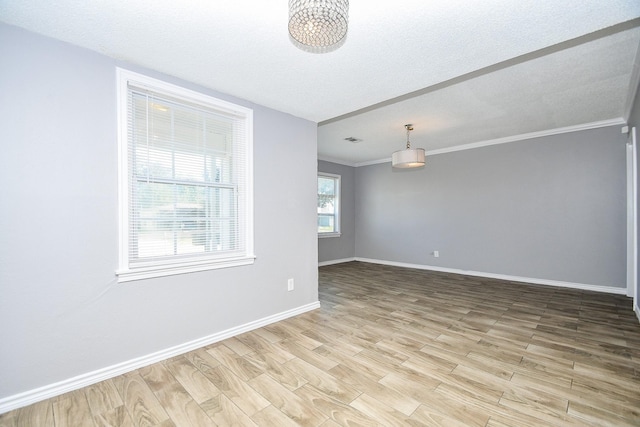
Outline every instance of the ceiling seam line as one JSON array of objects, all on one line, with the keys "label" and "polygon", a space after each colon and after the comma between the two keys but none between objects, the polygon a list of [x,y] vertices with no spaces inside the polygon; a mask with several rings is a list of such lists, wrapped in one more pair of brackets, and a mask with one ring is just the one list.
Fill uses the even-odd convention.
[{"label": "ceiling seam line", "polygon": [[640,26],[640,17],[620,23],[568,40],[530,52],[481,68],[424,88],[380,102],[371,105],[333,118],[318,122],[318,127],[336,122],[372,111],[420,96],[439,90],[479,77],[555,53],[605,37],[638,27]]}]

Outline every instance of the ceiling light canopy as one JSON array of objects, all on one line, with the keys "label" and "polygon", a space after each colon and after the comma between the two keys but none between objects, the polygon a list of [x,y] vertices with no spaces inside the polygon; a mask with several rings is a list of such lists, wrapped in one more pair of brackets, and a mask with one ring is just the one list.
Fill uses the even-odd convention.
[{"label": "ceiling light canopy", "polygon": [[348,0],[289,0],[289,20],[288,27],[291,38],[298,47],[306,51],[318,53],[334,50],[341,46],[344,42],[348,27],[348,12],[349,4]]},{"label": "ceiling light canopy", "polygon": [[425,150],[421,148],[412,149],[410,146],[409,134],[414,129],[412,124],[407,124],[405,125],[407,136],[406,149],[397,151],[392,154],[392,167],[397,168],[414,168],[424,166],[425,162]]}]

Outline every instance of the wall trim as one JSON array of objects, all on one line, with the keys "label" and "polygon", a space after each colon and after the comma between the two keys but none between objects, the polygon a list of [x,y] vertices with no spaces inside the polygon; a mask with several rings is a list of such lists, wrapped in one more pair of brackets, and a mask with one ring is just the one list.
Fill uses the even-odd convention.
[{"label": "wall trim", "polygon": [[626,125],[626,121],[622,118],[613,119],[587,123],[571,126],[540,131],[483,141],[467,144],[459,145],[454,147],[427,151],[426,155],[433,155],[465,150],[506,143],[557,135],[567,133],[576,132],[606,127],[621,125]]},{"label": "wall trim", "polygon": [[348,258],[333,260],[326,261],[320,262],[318,263],[318,267],[326,266],[331,265],[349,262],[355,261],[358,260],[354,257],[350,258]]},{"label": "wall trim", "polygon": [[[482,141],[445,148],[433,150],[427,150],[425,155],[429,156],[484,147],[488,146],[501,144],[556,135],[565,133],[576,132],[600,128],[627,124],[623,117],[607,120],[599,121],[564,127],[522,134],[506,137]],[[383,163],[387,163],[391,162],[391,158],[386,158],[352,164],[357,167]]]},{"label": "wall trim", "polygon": [[638,319],[638,320],[640,324],[640,308],[638,306],[634,306],[634,311]]},{"label": "wall trim", "polygon": [[357,164],[353,162],[351,162],[344,160],[339,159],[330,157],[322,156],[318,155],[320,156],[317,156],[317,160],[324,161],[332,163],[339,164],[352,167],[357,166]]},{"label": "wall trim", "polygon": [[392,161],[391,158],[383,158],[385,159],[381,159],[368,161],[363,162],[355,163],[355,167],[369,166],[370,165],[385,163],[389,163]]},{"label": "wall trim", "polygon": [[623,295],[626,295],[626,288],[618,288],[606,286],[595,285],[535,278],[508,275],[459,269],[407,263],[356,257],[355,261],[365,262],[385,265],[434,271],[496,279],[534,284],[567,288]]},{"label": "wall trim", "polygon": [[0,414],[16,409],[75,390],[118,376],[123,374],[185,353],[264,326],[320,308],[320,301],[305,305],[260,319],[207,336],[153,353],[90,372],[61,381],[31,390],[0,399]]}]

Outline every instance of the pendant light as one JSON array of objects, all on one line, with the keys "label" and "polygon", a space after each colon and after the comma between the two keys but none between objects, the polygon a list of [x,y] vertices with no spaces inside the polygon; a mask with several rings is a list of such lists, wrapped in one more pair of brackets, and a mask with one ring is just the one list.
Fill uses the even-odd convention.
[{"label": "pendant light", "polygon": [[397,168],[413,168],[425,166],[425,150],[421,148],[411,148],[409,137],[410,132],[414,129],[412,124],[407,124],[405,125],[407,136],[406,149],[397,151],[392,154],[392,167]]}]

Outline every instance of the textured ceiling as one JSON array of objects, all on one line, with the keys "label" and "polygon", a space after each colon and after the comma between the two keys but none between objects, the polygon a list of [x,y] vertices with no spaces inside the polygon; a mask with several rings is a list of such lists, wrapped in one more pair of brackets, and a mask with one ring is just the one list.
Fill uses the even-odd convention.
[{"label": "textured ceiling", "polygon": [[[318,137],[318,156],[355,164],[383,159],[404,146],[404,123],[415,123],[412,144],[434,152],[468,144],[595,122],[624,120],[631,90],[637,85],[640,35],[640,0],[482,0],[399,0],[392,2],[369,0],[350,0],[349,32],[345,44],[333,53],[313,54],[298,50],[289,40],[287,30],[288,0],[153,0],[0,0],[0,21],[55,38],[320,123]],[[363,140],[357,143],[343,141],[350,136]]]}]

